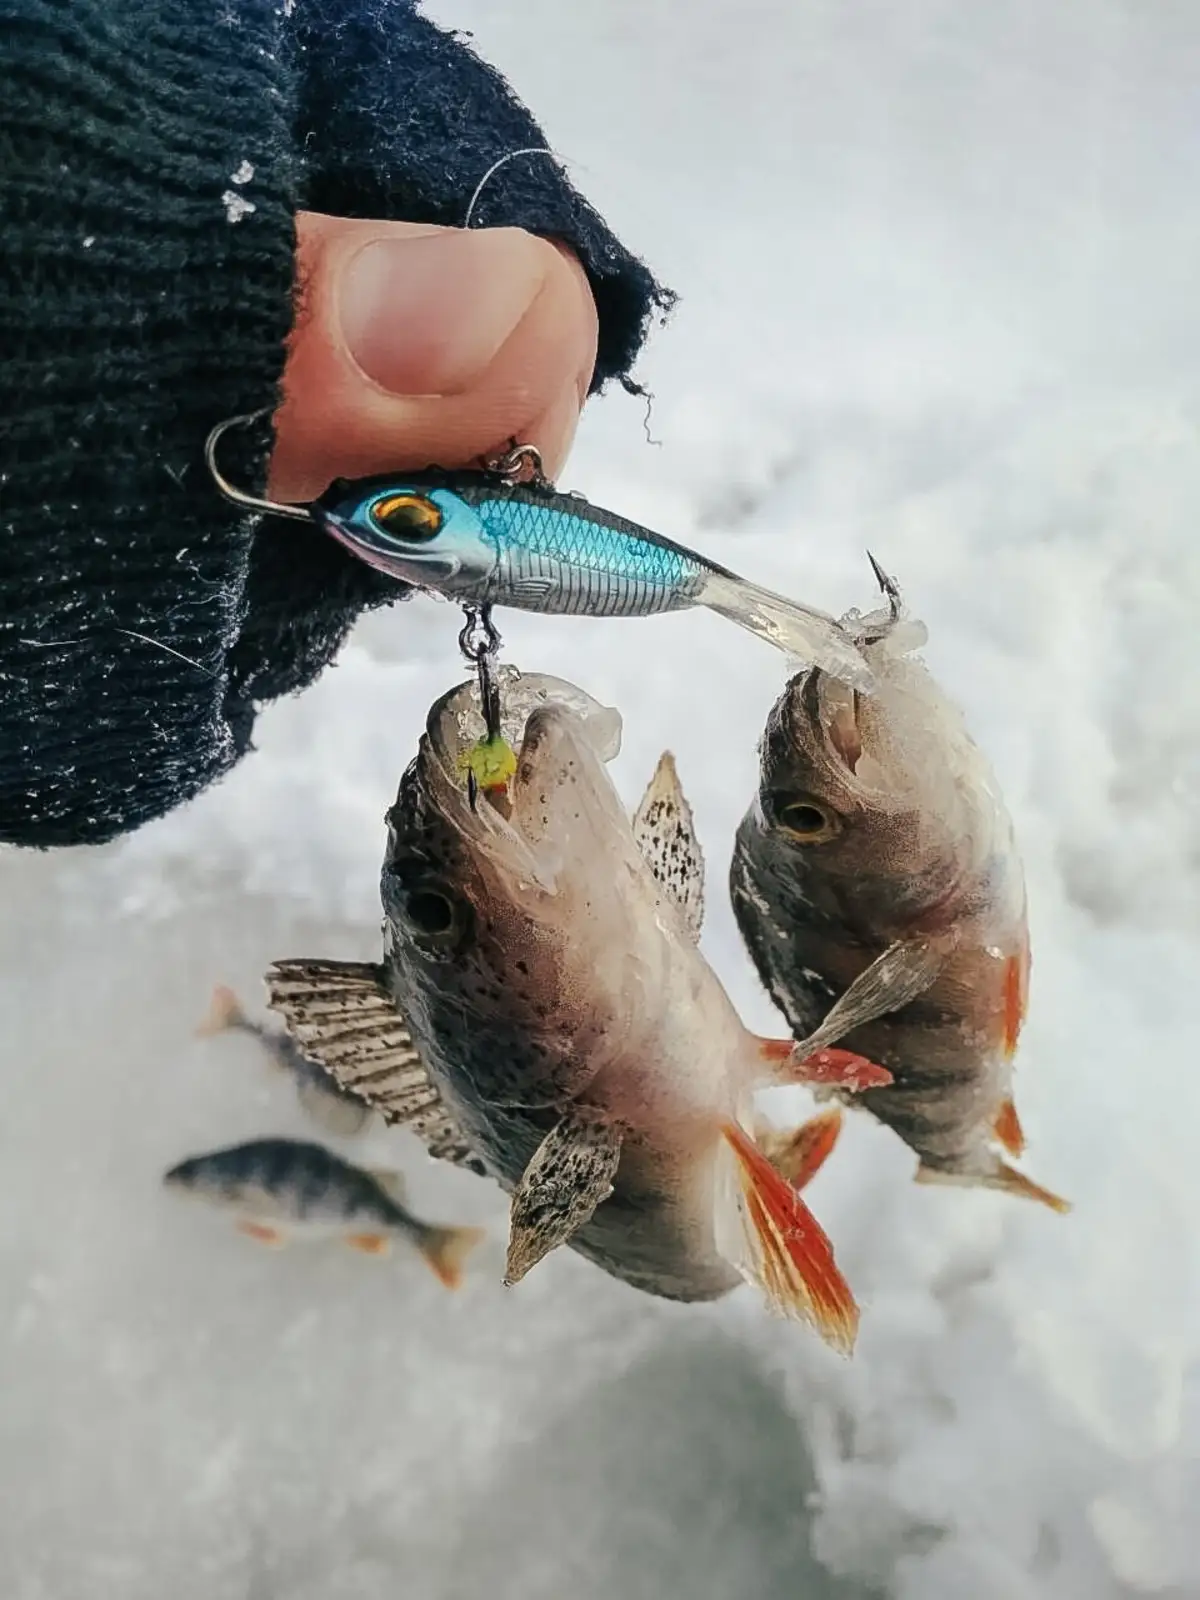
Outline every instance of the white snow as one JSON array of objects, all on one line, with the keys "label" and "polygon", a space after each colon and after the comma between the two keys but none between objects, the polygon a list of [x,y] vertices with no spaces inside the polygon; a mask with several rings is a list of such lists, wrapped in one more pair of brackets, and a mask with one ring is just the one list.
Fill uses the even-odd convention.
[{"label": "white snow", "polygon": [[[1190,1600],[1200,1592],[1200,1087],[1200,808],[1200,368],[1197,74],[1200,16],[1189,3],[793,0],[441,0],[429,9],[504,67],[589,196],[685,297],[639,371],[656,395],[647,446],[640,402],[617,395],[590,409],[564,483],[830,610],[872,601],[865,546],[899,577],[932,636],[927,656],[992,758],[1019,826],[1030,881],[1035,973],[1017,1080],[1032,1175],[1076,1201],[1068,1219],[995,1195],[916,1187],[899,1141],[858,1117],[810,1194],[865,1308],[860,1350],[848,1366],[744,1295],[698,1311],[643,1299],[561,1251],[512,1292],[499,1288],[504,1208],[482,1181],[423,1161],[406,1137],[377,1132],[344,1148],[358,1159],[404,1164],[414,1204],[432,1217],[489,1223],[495,1237],[457,1300],[407,1257],[375,1262],[334,1247],[267,1253],[156,1186],[181,1156],[262,1133],[313,1133],[249,1040],[192,1041],[214,980],[257,1000],[257,976],[275,956],[375,956],[383,815],[433,697],[459,676],[453,612],[422,601],[364,621],[335,671],[261,719],[258,754],[193,806],[107,851],[0,857],[6,1072],[1,1128],[0,1592],[14,1600],[384,1600],[599,1600],[865,1600]],[[502,619],[511,660],[571,677],[626,715],[619,779],[634,800],[664,744],[674,748],[711,863],[707,949],[752,1026],[779,1029],[738,942],[722,885],[733,829],[754,787],[754,736],[782,679],[774,653],[710,616],[689,615],[636,624]]]},{"label": "white snow", "polygon": [[[221,197],[227,220],[231,224],[236,224],[257,209],[256,205],[234,190],[225,190]],[[234,174],[233,181],[241,181]]]}]

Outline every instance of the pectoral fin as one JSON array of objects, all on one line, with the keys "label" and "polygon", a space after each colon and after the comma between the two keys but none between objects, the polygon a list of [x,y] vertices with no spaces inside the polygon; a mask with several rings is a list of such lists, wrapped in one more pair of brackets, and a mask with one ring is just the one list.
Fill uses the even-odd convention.
[{"label": "pectoral fin", "polygon": [[900,1009],[918,997],[933,984],[945,961],[946,945],[926,938],[895,942],[864,970],[834,1004],[816,1031],[796,1044],[793,1055],[801,1062],[826,1049],[857,1028]]},{"label": "pectoral fin", "polygon": [[388,1254],[390,1247],[390,1241],[386,1234],[366,1232],[347,1235],[344,1240],[348,1246],[364,1254],[379,1256]]},{"label": "pectoral fin", "polygon": [[245,1219],[238,1221],[235,1225],[238,1231],[260,1243],[281,1249],[287,1242],[286,1234],[282,1230],[249,1220]]},{"label": "pectoral fin", "polygon": [[483,1174],[484,1170],[429,1078],[403,1018],[386,984],[382,967],[370,964],[300,959],[275,962],[265,975],[270,1006],[283,1016],[289,1033],[309,1058],[323,1068],[338,1085],[378,1111],[388,1124],[402,1124],[418,1135],[433,1156]]},{"label": "pectoral fin", "polygon": [[530,1269],[589,1220],[596,1209],[611,1193],[620,1155],[622,1130],[586,1108],[576,1108],[561,1120],[537,1148],[512,1198],[505,1282],[508,1286],[519,1282]]},{"label": "pectoral fin", "polygon": [[632,828],[640,851],[658,883],[678,906],[693,942],[699,943],[704,913],[705,867],[703,853],[696,834],[691,808],[682,790],[672,753],[664,752],[633,817]]}]

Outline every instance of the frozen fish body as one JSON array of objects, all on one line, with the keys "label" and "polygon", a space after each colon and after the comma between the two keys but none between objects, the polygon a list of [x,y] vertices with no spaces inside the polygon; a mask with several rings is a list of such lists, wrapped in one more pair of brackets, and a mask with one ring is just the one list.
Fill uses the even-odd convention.
[{"label": "frozen fish body", "polygon": [[737,922],[764,984],[787,1018],[802,1056],[841,1044],[890,1070],[893,1082],[863,1092],[860,1104],[898,1134],[919,1156],[919,1180],[991,1185],[1066,1210],[1065,1204],[1010,1165],[1025,1144],[1013,1100],[1013,1061],[1026,1008],[1030,960],[1023,872],[1011,821],[992,771],[955,708],[912,652],[925,630],[900,615],[898,591],[880,574],[892,600],[891,615],[857,619],[860,646],[874,673],[877,690],[868,699],[817,669],[794,676],[769,715],[762,739],[759,789],[738,831],[729,881]]},{"label": "frozen fish body", "polygon": [[432,1150],[494,1176],[512,1196],[508,1279],[515,1282],[551,1249],[565,1242],[610,1273],[649,1293],[685,1300],[717,1298],[747,1275],[782,1311],[811,1322],[840,1349],[852,1345],[858,1315],[826,1238],[792,1184],[755,1144],[752,1095],[765,1082],[805,1080],[787,1049],[749,1033],[698,947],[703,861],[672,761],[665,757],[632,820],[605,770],[620,741],[620,717],[563,680],[509,674],[503,683],[504,734],[519,755],[503,804],[472,803],[463,789],[459,756],[481,733],[477,692],[467,684],[433,705],[417,758],[404,775],[392,810],[382,878],[386,947],[380,965],[296,961],[278,963],[267,976],[272,998],[302,1046],[389,1118],[416,1127]]},{"label": "frozen fish body", "polygon": [[441,1281],[450,1289],[458,1286],[466,1258],[483,1236],[481,1229],[434,1226],[417,1218],[403,1203],[403,1183],[397,1173],[359,1168],[316,1143],[269,1137],[187,1159],[165,1173],[164,1184],[234,1213],[239,1230],[265,1243],[282,1245],[292,1238],[311,1239],[338,1238],[366,1254],[387,1254],[392,1239],[398,1235],[418,1250]]}]

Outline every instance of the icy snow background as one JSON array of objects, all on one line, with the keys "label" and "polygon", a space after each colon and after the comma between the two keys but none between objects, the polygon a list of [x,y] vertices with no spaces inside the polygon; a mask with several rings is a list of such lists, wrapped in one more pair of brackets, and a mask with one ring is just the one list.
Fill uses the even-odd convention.
[{"label": "icy snow background", "polygon": [[[460,1297],[446,1296],[416,1260],[371,1261],[335,1247],[269,1253],[157,1189],[160,1171],[186,1154],[260,1134],[318,1136],[248,1039],[192,1040],[212,982],[229,981],[257,1004],[261,969],[279,955],[375,956],[383,814],[432,698],[459,677],[450,613],[421,602],[369,620],[316,689],[262,717],[259,754],[188,810],[105,852],[0,857],[6,1080],[0,1125],[0,1591],[7,1600],[508,1600],[868,1600],[1088,1600],[1200,1594],[1200,1261],[1198,670],[1200,17],[1189,0],[998,0],[988,8],[925,0],[440,0],[431,10],[507,70],[592,200],[685,298],[640,372],[656,393],[648,447],[639,403],[617,395],[591,408],[564,483],[833,610],[871,600],[864,545],[900,576],[931,631],[929,657],[995,762],[1025,842],[1035,954],[1032,1007],[1017,1074],[1032,1174],[1077,1202],[1068,1221],[1000,1197],[912,1186],[910,1155],[880,1128],[856,1118],[811,1197],[865,1306],[860,1351],[847,1366],[744,1295],[695,1311],[644,1300],[562,1251],[513,1292],[498,1287],[505,1217],[496,1193],[380,1130],[344,1147],[358,1159],[404,1165],[416,1205],[430,1217],[489,1223],[494,1237]],[[675,748],[711,861],[707,949],[753,1026],[778,1026],[738,942],[722,886],[733,829],[754,785],[753,736],[782,680],[772,651],[699,614],[632,625],[505,619],[510,659],[571,677],[627,716],[618,780],[634,801],[664,743]]]}]

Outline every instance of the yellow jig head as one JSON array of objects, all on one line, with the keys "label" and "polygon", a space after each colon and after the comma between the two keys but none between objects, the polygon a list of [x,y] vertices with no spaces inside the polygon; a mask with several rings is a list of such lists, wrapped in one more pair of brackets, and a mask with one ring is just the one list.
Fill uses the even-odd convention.
[{"label": "yellow jig head", "polygon": [[478,789],[486,794],[496,791],[505,791],[517,767],[517,757],[512,747],[501,734],[483,737],[459,757],[459,769],[473,779]]}]

